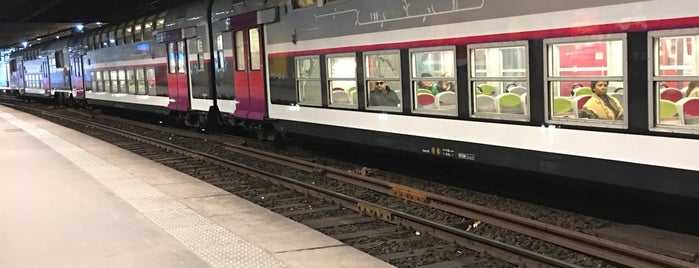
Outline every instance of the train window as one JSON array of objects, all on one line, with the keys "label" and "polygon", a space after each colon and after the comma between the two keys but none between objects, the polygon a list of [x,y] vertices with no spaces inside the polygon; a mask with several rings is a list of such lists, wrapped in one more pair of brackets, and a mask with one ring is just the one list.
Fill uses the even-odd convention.
[{"label": "train window", "polygon": [[143,24],[139,22],[140,23],[135,24],[133,29],[134,43],[140,42],[143,41]]},{"label": "train window", "polygon": [[413,104],[414,111],[426,113],[434,113],[448,115],[457,115],[457,93],[455,73],[455,47],[442,47],[440,48],[431,48],[415,50],[411,50],[410,54],[411,62],[411,80]]},{"label": "train window", "polygon": [[92,89],[96,92],[101,92],[103,91],[102,80],[101,72],[93,72],[91,73],[92,81]]},{"label": "train window", "polygon": [[319,106],[322,104],[322,97],[320,75],[320,61],[318,56],[309,56],[307,57],[299,57],[295,58],[296,85],[299,104]]},{"label": "train window", "polygon": [[649,96],[654,96],[653,108],[650,112],[655,123],[650,127],[655,130],[699,134],[699,57],[697,57],[697,49],[699,49],[699,28],[691,29],[669,30],[649,32],[649,48],[653,50],[649,59],[650,72],[653,83],[649,90]]},{"label": "train window", "polygon": [[183,40],[177,42],[177,72],[183,74],[181,73],[186,73],[187,67],[185,47],[185,41]]},{"label": "train window", "polygon": [[327,73],[328,79],[327,83],[328,87],[329,104],[332,106],[357,107],[357,102],[350,96],[350,92],[357,90],[356,71],[356,59],[355,54],[336,54],[326,56],[327,68]]},{"label": "train window", "polygon": [[177,63],[176,54],[175,43],[169,43],[167,44],[168,62],[168,73],[173,74],[176,72]]},{"label": "train window", "polygon": [[234,34],[235,49],[236,69],[236,70],[241,71],[246,69],[245,59],[245,55],[244,51],[245,51],[244,43],[245,41],[243,37],[244,33],[241,31],[236,31]]},{"label": "train window", "polygon": [[136,82],[137,94],[140,95],[147,95],[148,90],[145,83],[146,82],[144,69],[142,68],[138,68],[135,73],[136,77]]},{"label": "train window", "polygon": [[[156,20],[156,25],[155,23],[156,27],[155,30],[162,30],[164,28],[165,20],[165,19],[161,17]],[[164,16],[164,15],[165,14],[161,15]]]},{"label": "train window", "polygon": [[102,31],[101,38],[102,36],[101,43],[101,47],[104,48],[108,47],[109,43],[108,31],[106,29]]},{"label": "train window", "polygon": [[529,91],[529,80],[528,57],[527,53],[528,49],[527,41],[509,42],[469,45],[469,56],[470,68],[469,73],[471,100],[472,108],[471,112],[474,117],[479,117],[514,120],[526,120],[529,108],[527,96]]},{"label": "train window", "polygon": [[260,70],[261,68],[260,42],[259,32],[259,28],[249,29],[249,43],[250,49],[249,47],[250,53],[250,68],[253,70]]},{"label": "train window", "polygon": [[225,66],[225,59],[224,50],[223,39],[223,35],[219,34],[216,37],[216,55],[215,53],[216,61],[216,69],[220,71],[224,70]]},{"label": "train window", "polygon": [[312,6],[316,5],[317,1],[315,0],[293,0],[293,7],[296,8],[300,8]]},{"label": "train window", "polygon": [[148,41],[153,39],[153,20],[149,17],[145,22],[143,26],[143,41]]},{"label": "train window", "polygon": [[197,66],[196,70],[202,72],[200,71],[204,71],[205,66],[204,57],[203,40],[201,38],[197,38],[196,40],[197,50]]},{"label": "train window", "polygon": [[100,34],[98,31],[96,34],[95,32],[94,38],[93,49],[99,49],[101,47],[101,43]]},{"label": "train window", "polygon": [[[367,91],[367,107],[374,109],[394,111],[400,111],[402,106],[401,71],[400,53],[396,50],[390,51],[368,52],[364,54],[364,59],[365,83]],[[357,94],[357,90],[349,91],[350,96],[356,104]]]},{"label": "train window", "polygon": [[110,70],[110,74],[111,92],[114,93],[119,93],[119,80],[118,73],[116,70],[112,70],[111,72]]},{"label": "train window", "polygon": [[623,88],[626,83],[625,66],[625,52],[626,34],[616,34],[614,35],[591,36],[572,38],[562,38],[545,40],[547,55],[546,81],[548,101],[549,121],[568,124],[593,124],[597,126],[616,128],[625,128],[625,106],[624,95],[618,96],[610,93],[618,88]]},{"label": "train window", "polygon": [[121,25],[120,25],[116,32],[116,39],[117,45],[121,45],[125,44],[125,41],[123,24]]},{"label": "train window", "polygon": [[128,93],[127,83],[126,79],[126,75],[125,70],[118,70],[118,82],[119,92],[122,93]]},{"label": "train window", "polygon": [[133,94],[135,95],[137,93],[134,72],[134,70],[126,70],[126,80],[128,92],[129,94]]},{"label": "train window", "polygon": [[55,61],[55,67],[58,68],[63,68],[65,64],[64,63],[63,51],[61,50],[57,51],[54,54],[56,60]]},{"label": "train window", "polygon": [[116,46],[116,35],[117,29],[116,29],[112,27],[109,32],[108,46],[111,47]]},{"label": "train window", "polygon": [[133,43],[134,39],[133,26],[134,21],[130,21],[125,27],[124,30],[125,41],[124,42],[125,44],[129,44]]},{"label": "train window", "polygon": [[147,91],[149,96],[156,96],[157,94],[156,88],[155,69],[153,68],[147,68],[146,71],[146,78],[148,90]]}]

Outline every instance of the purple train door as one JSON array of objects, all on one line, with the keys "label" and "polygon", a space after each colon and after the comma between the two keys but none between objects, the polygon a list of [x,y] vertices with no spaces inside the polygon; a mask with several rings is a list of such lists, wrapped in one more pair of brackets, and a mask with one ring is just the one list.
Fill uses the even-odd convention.
[{"label": "purple train door", "polygon": [[49,60],[47,57],[42,63],[41,71],[42,75],[42,87],[44,90],[44,96],[51,96],[50,71],[49,64]]},{"label": "purple train door", "polygon": [[75,94],[74,99],[85,99],[84,83],[83,62],[82,55],[78,55],[76,56],[71,56],[71,81],[74,88]]},{"label": "purple train door", "polygon": [[266,104],[264,82],[264,66],[262,46],[263,42],[262,38],[261,27],[257,23],[257,16],[254,12],[238,16],[231,17],[230,28],[233,34],[234,53],[234,85],[236,105],[236,109],[233,115],[239,118],[244,118],[256,120],[263,120],[266,115]]},{"label": "purple train door", "polygon": [[182,111],[188,111],[190,107],[189,84],[187,64],[186,41],[184,39],[171,42],[167,42],[167,50],[168,56],[167,60],[168,64],[168,76],[167,74],[169,100],[168,109]]}]

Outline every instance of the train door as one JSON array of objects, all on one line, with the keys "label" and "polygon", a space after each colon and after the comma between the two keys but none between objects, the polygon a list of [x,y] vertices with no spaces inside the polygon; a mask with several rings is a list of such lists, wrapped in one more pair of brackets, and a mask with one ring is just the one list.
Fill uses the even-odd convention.
[{"label": "train door", "polygon": [[167,74],[168,86],[169,102],[168,109],[182,111],[188,111],[190,108],[189,74],[186,47],[187,49],[186,39],[179,40],[166,43],[168,56],[168,76]]},{"label": "train door", "polygon": [[50,70],[50,64],[49,62],[55,59],[46,57],[42,62],[41,68],[42,82],[42,88],[44,91],[44,95],[47,96],[51,96],[51,91]]},{"label": "train door", "polygon": [[71,83],[73,86],[74,94],[75,99],[85,99],[84,79],[83,60],[82,55],[75,55],[71,57]]},{"label": "train door", "polygon": [[233,66],[234,78],[234,87],[236,103],[236,109],[233,115],[239,118],[244,118],[258,120],[263,120],[266,113],[266,103],[264,85],[264,71],[262,30],[261,26],[257,23],[256,13],[251,13],[231,18],[231,26],[234,48],[233,52],[234,60]]},{"label": "train door", "polygon": [[24,66],[23,61],[20,57],[12,62],[10,68],[11,78],[11,89],[16,90],[21,94],[25,94],[25,76],[24,78],[26,72]]}]

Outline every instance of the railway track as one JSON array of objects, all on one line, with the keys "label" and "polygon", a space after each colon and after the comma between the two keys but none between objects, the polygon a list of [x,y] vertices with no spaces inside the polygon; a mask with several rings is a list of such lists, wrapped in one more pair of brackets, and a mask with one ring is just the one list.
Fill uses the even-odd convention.
[{"label": "railway track", "polygon": [[[572,263],[486,237],[474,234],[473,230],[488,225],[524,235],[597,258],[606,260],[612,266],[619,264],[632,267],[697,267],[695,263],[688,262],[555,226],[428,192],[367,176],[332,167],[247,147],[242,139],[235,142],[223,141],[221,148],[206,153],[172,143],[172,133],[167,139],[148,137],[101,124],[97,124],[70,118],[61,118],[79,125],[90,125],[90,134],[109,141],[119,146],[194,176],[242,197],[253,200],[275,212],[297,220],[367,252],[390,243],[405,245],[413,243],[418,246],[397,247],[407,249],[373,255],[388,261],[410,258],[415,259],[428,259],[438,254],[451,255],[451,258],[442,258],[430,264],[436,267],[461,267],[489,261],[472,254],[457,254],[463,247],[476,252],[484,253],[517,266],[552,267],[579,267],[577,263]],[[451,215],[452,219],[460,219],[460,223],[455,223],[451,220],[431,220],[410,210],[428,211],[437,210]],[[243,156],[279,166],[267,172],[258,166],[245,164],[231,160]],[[277,175],[280,168],[294,169],[303,172],[296,178]],[[409,201],[417,206],[403,206],[397,200]],[[424,242],[436,238],[449,243]],[[276,186],[259,185],[261,179]],[[437,246],[419,246],[432,243]]]}]

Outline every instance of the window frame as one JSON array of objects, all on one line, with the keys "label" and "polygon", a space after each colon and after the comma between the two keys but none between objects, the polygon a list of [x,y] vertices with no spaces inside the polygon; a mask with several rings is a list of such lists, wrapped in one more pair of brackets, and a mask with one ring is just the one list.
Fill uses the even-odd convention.
[{"label": "window frame", "polygon": [[[573,125],[599,128],[620,129],[628,129],[628,116],[629,110],[628,101],[628,38],[626,33],[609,34],[590,35],[571,37],[551,38],[543,40],[543,69],[545,122],[552,125]],[[580,80],[593,81],[621,81],[625,89],[624,100],[621,104],[624,109],[624,116],[623,120],[606,120],[579,118],[577,114],[575,118],[569,118],[553,117],[553,98],[550,86],[550,82],[582,81]],[[577,77],[569,76],[562,76],[552,77],[549,72],[551,69],[551,62],[550,57],[552,52],[549,48],[553,45],[592,42],[609,42],[611,41],[621,41],[622,53],[621,64],[622,72],[622,76],[581,76]]]},{"label": "window frame", "polygon": [[[343,108],[358,109],[358,103],[352,103],[352,99],[349,95],[349,90],[351,87],[343,89],[348,93],[350,103],[348,104],[341,103],[337,104],[332,101],[333,88],[332,84],[337,81],[346,82],[354,82],[354,87],[359,89],[358,85],[357,68],[358,68],[357,61],[357,52],[348,52],[346,53],[341,53],[327,54],[324,60],[324,65],[326,69],[326,74],[325,83],[327,90],[328,98],[327,96],[328,107],[336,107]],[[330,64],[331,60],[335,58],[350,58],[354,59],[355,67],[352,78],[338,77],[332,77],[332,64]]]},{"label": "window frame", "polygon": [[[363,53],[362,65],[364,70],[363,83],[365,87],[365,104],[366,110],[377,111],[402,112],[404,104],[402,93],[402,84],[401,55],[400,50],[395,50],[368,51]],[[374,106],[370,105],[370,95],[374,85],[369,84],[378,80],[389,81],[393,81],[390,83],[401,87],[400,91],[393,90],[398,96],[401,101],[397,107],[385,106]],[[392,55],[394,54],[398,56],[397,77],[379,77],[369,75],[368,60],[367,62],[368,57],[378,55],[386,55],[388,54]],[[349,98],[352,98],[351,93]]]},{"label": "window frame", "polygon": [[[319,55],[311,55],[307,56],[298,56],[293,58],[294,64],[294,74],[296,91],[297,105],[307,106],[322,107],[323,101],[321,74],[322,63],[320,61],[321,59]],[[300,84],[303,82],[310,82],[318,84],[319,92],[319,102],[317,103],[301,102],[301,89]],[[318,77],[312,77],[304,78],[300,76],[298,65],[300,60],[304,60],[306,59],[316,60],[318,71]]]},{"label": "window frame", "polygon": [[[681,133],[699,135],[699,125],[672,125],[659,123],[659,103],[660,97],[659,90],[656,90],[656,86],[661,82],[688,81],[692,80],[699,81],[699,70],[696,71],[697,75],[655,75],[658,53],[656,47],[657,43],[656,40],[661,38],[670,37],[693,36],[699,36],[699,28],[686,28],[684,29],[677,29],[649,31],[647,37],[648,47],[648,58],[647,62],[648,70],[648,78],[649,84],[647,89],[648,103],[648,124],[649,130],[654,132],[677,133]],[[696,55],[699,51],[693,51]],[[699,68],[699,64],[696,65],[695,68]],[[698,38],[693,41],[699,42]],[[696,49],[699,45],[695,45]]]},{"label": "window frame", "polygon": [[[411,113],[415,114],[436,115],[453,117],[457,117],[459,108],[458,95],[460,90],[457,88],[455,92],[457,95],[456,109],[440,110],[436,109],[418,109],[417,104],[417,89],[415,85],[419,82],[426,80],[431,81],[436,84],[440,81],[450,80],[456,83],[458,81],[456,73],[456,61],[457,55],[456,46],[438,46],[436,47],[422,47],[409,49],[408,53],[408,57],[410,69],[410,88],[409,86],[410,94],[410,107]],[[413,57],[415,53],[436,52],[445,52],[447,51],[451,51],[453,56],[452,61],[452,69],[446,73],[450,73],[453,75],[446,77],[433,76],[427,79],[417,74],[417,70],[414,64]]]},{"label": "window frame", "polygon": [[[468,73],[468,92],[469,114],[471,118],[479,118],[492,119],[506,121],[530,121],[531,117],[531,103],[530,99],[531,95],[531,67],[529,59],[529,42],[525,40],[509,41],[503,42],[483,43],[467,45],[467,60],[469,68]],[[476,109],[477,94],[475,94],[475,86],[489,81],[508,82],[520,82],[523,80],[527,87],[527,91],[524,102],[524,114],[501,113],[491,112],[477,112]],[[475,69],[476,65],[474,60],[473,51],[480,49],[495,49],[510,48],[513,47],[524,47],[524,59],[525,76],[514,76],[510,77],[504,76],[487,76],[481,77],[475,76]],[[505,93],[506,88],[501,88],[501,94]]]}]

